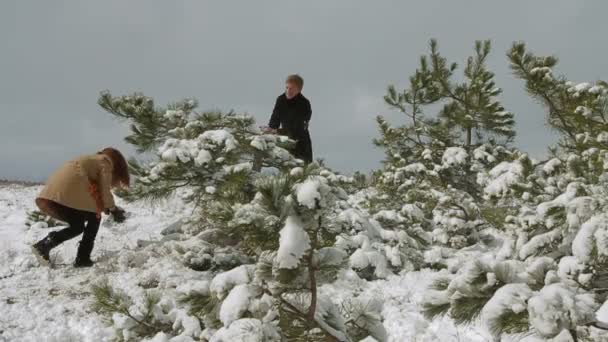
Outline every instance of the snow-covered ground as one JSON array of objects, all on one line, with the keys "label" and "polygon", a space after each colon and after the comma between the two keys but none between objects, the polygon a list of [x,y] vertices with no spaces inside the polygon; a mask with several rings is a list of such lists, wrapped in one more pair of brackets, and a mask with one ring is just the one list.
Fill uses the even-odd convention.
[{"label": "snow-covered ground", "polygon": [[[0,341],[112,341],[115,335],[115,329],[107,326],[99,315],[92,311],[91,286],[104,278],[115,284],[141,283],[143,278],[154,278],[162,283],[157,287],[168,290],[178,288],[182,281],[208,277],[204,272],[195,272],[183,266],[172,257],[166,256],[140,261],[138,267],[132,267],[133,260],[128,257],[130,252],[138,249],[137,240],[158,240],[162,239],[161,230],[178,219],[189,214],[189,210],[177,198],[155,207],[145,203],[127,204],[119,202],[131,215],[123,225],[104,221],[99,231],[92,257],[97,263],[95,267],[88,269],[73,269],[71,264],[75,255],[79,237],[69,241],[52,251],[55,268],[41,267],[31,253],[30,245],[47,234],[48,228],[28,228],[25,224],[27,211],[34,209],[34,197],[40,188],[11,185],[0,187]],[[421,315],[419,304],[434,272],[425,270],[390,277],[386,280],[367,282],[347,272],[336,283],[324,286],[321,291],[338,301],[354,295],[366,295],[380,299],[383,303],[382,316],[391,341],[491,341],[490,335],[478,324],[465,327],[456,327],[448,317],[430,322]]]}]

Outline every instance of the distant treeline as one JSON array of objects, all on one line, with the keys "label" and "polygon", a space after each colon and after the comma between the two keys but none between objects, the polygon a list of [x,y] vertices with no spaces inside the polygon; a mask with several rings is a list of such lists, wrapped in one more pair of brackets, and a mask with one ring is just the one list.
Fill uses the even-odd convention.
[{"label": "distant treeline", "polygon": [[12,180],[0,179],[0,186],[8,185],[12,185],[31,186],[36,186],[44,184],[40,182],[26,181]]}]

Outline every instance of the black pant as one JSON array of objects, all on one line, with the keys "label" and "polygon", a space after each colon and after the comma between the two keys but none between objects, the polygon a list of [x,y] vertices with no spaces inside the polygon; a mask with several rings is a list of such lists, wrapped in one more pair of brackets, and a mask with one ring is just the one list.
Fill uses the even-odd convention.
[{"label": "black pant", "polygon": [[285,129],[279,129],[279,134],[283,134],[288,136],[291,139],[296,141],[295,145],[290,152],[297,158],[302,159],[306,163],[311,163],[313,159],[312,145],[310,135],[307,129],[294,130],[298,133]]},{"label": "black pant", "polygon": [[83,236],[78,249],[78,257],[89,258],[94,245],[94,241],[98,231],[100,223],[100,220],[94,212],[83,211],[64,206],[53,202],[53,211],[59,216],[61,220],[68,223],[68,227],[58,231],[53,232],[49,234],[56,245],[82,234]]},{"label": "black pant", "polygon": [[305,161],[305,163],[311,163],[313,158],[312,151],[311,141],[309,136],[307,135],[298,140],[297,142],[293,153],[296,157]]}]

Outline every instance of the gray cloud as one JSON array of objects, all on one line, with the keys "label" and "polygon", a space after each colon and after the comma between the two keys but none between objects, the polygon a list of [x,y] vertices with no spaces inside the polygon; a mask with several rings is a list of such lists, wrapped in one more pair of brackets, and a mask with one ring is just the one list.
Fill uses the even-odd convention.
[{"label": "gray cloud", "polygon": [[202,2],[198,1],[115,1],[102,2],[68,1],[6,1],[0,3],[0,168],[0,178],[20,178],[42,180],[60,163],[76,154],[91,152],[109,144],[130,150],[122,141],[127,129],[95,105],[99,91],[107,88],[117,95],[141,90],[161,104],[186,97],[197,97],[203,109],[235,109],[253,114],[261,125],[266,123],[275,97],[282,91],[284,75],[295,71],[305,77],[304,93],[311,100],[313,108],[312,134],[315,156],[325,158],[329,165],[343,171],[366,170],[378,167],[383,154],[370,143],[377,133],[374,117],[381,113],[397,123],[401,118],[382,103],[387,84],[404,85],[408,77],[416,68],[419,56],[427,52],[428,40],[433,37],[439,40],[441,50],[452,60],[461,62],[471,53],[474,39],[493,39],[494,52],[489,62],[504,93],[501,99],[507,108],[516,113],[518,136],[515,144],[539,156],[556,137],[545,127],[543,110],[526,96],[521,84],[510,75],[504,54],[514,40],[525,40],[535,52],[560,56],[560,70],[577,82],[606,78],[604,36],[608,28],[604,16],[608,9],[607,2],[541,1],[443,1],[311,1],[301,2],[279,1]]}]

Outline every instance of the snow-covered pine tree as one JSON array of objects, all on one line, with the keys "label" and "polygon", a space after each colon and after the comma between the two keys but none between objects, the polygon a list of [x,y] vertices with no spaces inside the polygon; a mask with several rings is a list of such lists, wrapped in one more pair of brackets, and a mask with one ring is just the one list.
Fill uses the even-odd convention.
[{"label": "snow-covered pine tree", "polygon": [[[404,114],[411,122],[394,128],[381,116],[377,117],[382,137],[373,142],[386,150],[386,163],[393,168],[427,160],[439,164],[448,147],[461,147],[468,153],[464,155],[466,162],[463,168],[446,168],[438,173],[443,182],[468,192],[473,196],[477,195],[473,172],[470,168],[470,155],[474,149],[486,143],[496,144],[497,139],[502,139],[502,146],[512,141],[515,136],[513,114],[505,110],[496,97],[502,92],[494,83],[494,74],[487,69],[486,60],[490,52],[491,46],[489,41],[475,41],[475,55],[468,57],[463,73],[465,82],[456,82],[454,74],[458,64],[449,62],[439,53],[437,42],[431,39],[430,46],[431,50],[429,55],[420,57],[420,66],[409,79],[410,87],[399,93],[394,86],[389,86],[385,100],[387,104]],[[441,107],[436,117],[425,116],[424,108],[432,108]]]},{"label": "snow-covered pine tree", "polygon": [[[340,270],[345,268],[348,260],[346,252],[334,246],[336,236],[344,231],[344,226],[334,223],[339,212],[347,206],[345,193],[340,184],[353,180],[336,174],[316,164],[310,164],[306,168],[296,167],[289,172],[278,176],[261,179],[256,183],[257,193],[254,199],[249,203],[236,206],[236,212],[228,227],[242,232],[243,241],[248,241],[249,248],[256,247],[258,256],[256,265],[243,265],[240,271],[245,273],[238,282],[229,283],[225,280],[238,270],[232,270],[218,275],[212,280],[208,296],[216,300],[216,308],[209,313],[218,312],[221,321],[215,326],[210,326],[209,333],[214,328],[220,328],[214,335],[214,341],[231,341],[247,333],[242,328],[242,323],[253,319],[267,331],[277,330],[276,336],[264,335],[264,341],[279,340],[279,335],[291,341],[324,341],[328,339],[338,341],[358,340],[371,335],[380,341],[386,340],[386,333],[377,315],[381,305],[372,299],[364,298],[352,300],[364,304],[348,306],[357,312],[342,312],[339,304],[320,292],[320,285],[334,281]],[[260,311],[259,306],[253,303],[265,303],[265,311]],[[347,321],[344,316],[355,317]],[[208,321],[213,317],[205,316]]]},{"label": "snow-covered pine tree", "polygon": [[[476,181],[478,175],[486,173],[500,162],[513,160],[515,154],[507,146],[515,136],[513,114],[505,110],[496,97],[502,92],[494,84],[493,75],[484,64],[490,51],[490,42],[475,42],[475,54],[468,58],[464,72],[465,82],[458,83],[455,79],[456,64],[451,64],[439,53],[436,41],[432,40],[430,44],[431,50],[429,56],[421,56],[419,67],[409,79],[410,87],[401,92],[390,86],[384,101],[408,117],[408,123],[393,128],[382,116],[377,118],[382,136],[373,142],[385,150],[384,170],[376,172],[373,190],[368,191],[367,209],[374,215],[385,213],[383,221],[393,227],[400,223],[403,230],[417,242],[406,244],[407,248],[421,253],[433,242],[441,247],[428,254],[425,262],[420,258],[415,262],[416,266],[427,265],[445,267],[444,259],[456,249],[475,244],[479,239],[481,230],[491,227],[489,222],[500,216],[495,208],[485,208],[479,202],[482,190]],[[440,108],[434,118],[423,112]],[[389,223],[387,217],[397,219]],[[498,208],[500,213],[504,212],[503,208]]]},{"label": "snow-covered pine tree", "polygon": [[[182,298],[181,303],[190,307],[190,313],[200,318],[205,328],[201,336],[212,341],[234,341],[246,336],[262,341],[280,340],[286,336],[291,340],[323,340],[329,338],[342,342],[371,335],[382,342],[386,334],[379,318],[380,302],[365,298],[354,298],[347,312],[340,312],[341,306],[319,292],[319,285],[335,279],[338,271],[346,267],[347,255],[342,249],[333,246],[337,235],[348,231],[344,224],[336,224],[335,218],[341,210],[348,207],[347,196],[341,185],[353,186],[353,179],[338,175],[316,163],[303,167],[302,162],[293,158],[284,147],[293,143],[284,137],[264,134],[253,128],[253,119],[246,115],[195,112],[196,102],[190,99],[172,105],[167,109],[155,108],[152,99],[139,94],[114,98],[105,91],[98,102],[111,113],[131,122],[132,134],[126,138],[139,152],[156,154],[159,158],[146,164],[131,160],[132,172],[137,176],[132,190],[122,195],[127,199],[161,199],[180,190],[184,199],[195,208],[194,219],[189,222],[187,235],[195,236],[182,241],[169,241],[154,249],[156,253],[182,254],[191,269],[192,260],[216,258],[206,255],[213,250],[208,243],[216,244],[215,252],[229,244],[235,245],[233,251],[245,253],[253,261],[216,274],[209,282],[195,284],[196,289]],[[260,172],[261,167],[274,167],[275,172]],[[223,268],[210,268],[216,272]]]},{"label": "snow-covered pine tree", "polygon": [[281,169],[287,169],[302,163],[293,158],[286,149],[292,143],[284,136],[260,134],[259,128],[254,127],[254,120],[251,116],[215,111],[199,113],[194,111],[197,105],[195,100],[189,99],[170,105],[166,108],[156,108],[152,99],[141,94],[114,97],[108,92],[102,92],[99,101],[100,106],[115,116],[129,121],[132,133],[124,139],[134,146],[139,153],[154,154],[159,158],[149,163],[143,164],[134,159],[130,160],[131,172],[137,177],[129,192],[121,195],[127,199],[135,200],[142,199],[155,200],[165,198],[179,189],[188,189],[189,195],[184,196],[185,201],[194,204],[199,213],[195,217],[202,220],[196,223],[199,229],[210,227],[214,219],[222,221],[232,216],[232,208],[235,203],[248,203],[255,194],[253,182],[262,167],[273,167]]},{"label": "snow-covered pine tree", "polygon": [[553,74],[557,58],[537,56],[527,51],[524,44],[516,42],[508,54],[514,74],[525,81],[528,92],[547,107],[549,124],[562,133],[561,141],[547,161],[535,162],[522,153],[511,162],[503,162],[479,179],[487,200],[509,202],[519,207],[516,215],[506,217],[505,224],[507,234],[502,248],[496,252],[486,254],[467,264],[455,275],[447,275],[437,279],[424,305],[428,317],[449,313],[458,323],[466,323],[481,316],[497,339],[503,334],[523,334],[532,333],[541,338],[560,341],[599,340],[608,338],[607,332],[594,328],[602,325],[596,322],[596,311],[606,300],[608,255],[607,250],[608,222],[604,213],[608,209],[606,200],[608,153],[606,118],[608,114],[608,89],[604,82],[575,84]]}]

